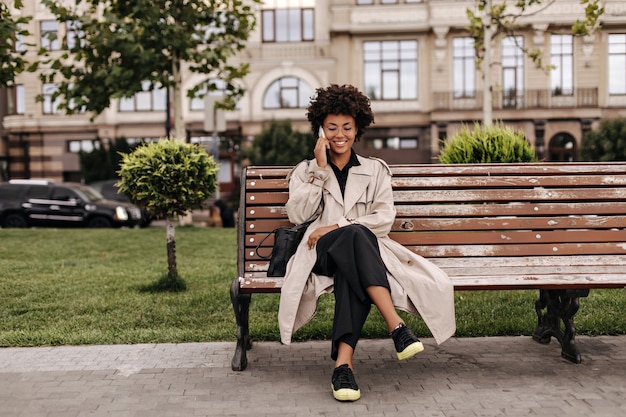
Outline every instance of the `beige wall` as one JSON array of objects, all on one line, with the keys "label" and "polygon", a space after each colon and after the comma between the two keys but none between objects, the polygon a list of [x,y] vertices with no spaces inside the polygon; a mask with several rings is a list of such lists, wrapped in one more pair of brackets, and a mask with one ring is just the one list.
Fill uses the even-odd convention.
[{"label": "beige wall", "polygon": [[[263,96],[270,83],[283,76],[296,76],[307,82],[313,89],[331,83],[352,83],[358,86],[363,85],[362,43],[366,40],[417,39],[419,51],[419,96],[416,102],[396,101],[372,102],[376,117],[376,127],[415,127],[420,133],[419,148],[415,151],[386,156],[393,161],[403,157],[409,162],[416,160],[431,161],[437,155],[440,130],[450,134],[463,123],[471,123],[482,118],[481,106],[462,109],[434,110],[434,93],[452,91],[452,37],[465,35],[467,23],[465,9],[475,4],[474,0],[425,0],[420,3],[389,5],[357,6],[354,0],[315,0],[315,43],[265,44],[261,42],[260,25],[249,41],[246,49],[234,61],[250,63],[251,73],[241,82],[248,92],[241,102],[240,109],[227,114],[228,126],[250,139],[261,131],[265,123],[273,119],[290,119],[299,130],[308,131],[304,109],[267,110],[262,107]],[[21,134],[42,142],[31,147],[31,155],[45,155],[46,159],[33,162],[31,167],[60,176],[62,172],[78,169],[77,156],[67,152],[65,141],[72,139],[159,136],[164,135],[165,114],[117,113],[117,102],[92,122],[87,116],[42,115],[42,103],[36,103],[35,98],[42,90],[37,74],[23,73],[17,81],[25,86],[27,107],[24,115],[5,117],[4,127],[11,142],[16,142]],[[626,97],[607,97],[606,39],[607,33],[626,33],[626,8],[623,1],[610,0],[602,2],[606,10],[602,31],[589,38],[576,38],[575,43],[575,87],[599,87],[598,106],[590,109],[560,108],[494,110],[494,117],[523,129],[532,144],[535,139],[534,120],[545,121],[545,141],[560,131],[567,132],[579,141],[582,136],[581,119],[591,119],[594,128],[601,119],[626,116]],[[524,36],[526,45],[549,51],[549,32],[567,31],[573,20],[583,16],[579,1],[557,0],[553,5],[535,17],[526,19],[519,33]],[[524,85],[526,89],[549,89],[549,76],[526,59],[524,71]],[[29,27],[35,41],[39,39],[39,20],[52,18],[38,0],[25,0],[24,13],[35,16]],[[191,112],[185,99],[183,113],[188,128],[202,126],[203,112]],[[191,87],[202,80],[201,76],[184,73],[185,87]],[[492,69],[492,79],[496,84],[501,82],[500,67],[496,65]],[[12,145],[2,153],[19,153],[17,145]],[[494,43],[494,58],[499,58],[499,41]],[[24,167],[17,157],[15,164],[17,172]],[[477,88],[481,88],[480,72],[476,74]],[[59,34],[63,36],[63,24]]]}]

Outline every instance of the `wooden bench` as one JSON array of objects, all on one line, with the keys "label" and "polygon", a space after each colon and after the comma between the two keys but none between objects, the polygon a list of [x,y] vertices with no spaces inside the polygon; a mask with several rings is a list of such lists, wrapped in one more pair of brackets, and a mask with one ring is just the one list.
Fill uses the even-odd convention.
[{"label": "wooden bench", "polygon": [[[549,343],[553,335],[560,343],[563,357],[578,364],[582,358],[575,344],[574,316],[579,307],[579,297],[586,297],[592,288],[626,288],[626,163],[529,163],[522,164],[441,165],[437,164],[392,165],[394,197],[397,215],[390,237],[438,265],[449,274],[456,290],[494,290],[539,289],[539,297],[535,304],[538,322],[532,338],[541,343]],[[251,348],[248,320],[251,293],[280,293],[283,278],[266,278],[267,262],[256,256],[255,249],[260,239],[277,226],[289,224],[284,206],[288,196],[288,185],[285,177],[291,167],[251,166],[242,171],[238,233],[238,276],[231,285],[231,297],[237,324],[237,346],[232,362],[232,370],[244,370],[247,365],[246,351]],[[264,253],[271,252],[272,239],[266,239]]]}]

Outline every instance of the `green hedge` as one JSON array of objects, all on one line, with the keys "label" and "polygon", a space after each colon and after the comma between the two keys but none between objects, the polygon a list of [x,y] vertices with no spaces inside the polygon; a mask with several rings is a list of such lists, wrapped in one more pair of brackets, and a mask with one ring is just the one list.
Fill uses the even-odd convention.
[{"label": "green hedge", "polygon": [[475,163],[508,163],[531,162],[536,161],[534,150],[521,131],[517,131],[501,123],[496,123],[486,126],[476,123],[471,131],[468,125],[463,125],[461,131],[451,137],[444,145],[439,157],[441,163],[449,164],[460,163],[464,164]]}]

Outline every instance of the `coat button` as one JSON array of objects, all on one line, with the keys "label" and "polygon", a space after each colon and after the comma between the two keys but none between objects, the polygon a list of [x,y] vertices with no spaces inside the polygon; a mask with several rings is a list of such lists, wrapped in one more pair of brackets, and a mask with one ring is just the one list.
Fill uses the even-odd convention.
[{"label": "coat button", "polygon": [[407,263],[410,267],[411,266],[414,264],[414,261],[411,259],[409,259]]}]

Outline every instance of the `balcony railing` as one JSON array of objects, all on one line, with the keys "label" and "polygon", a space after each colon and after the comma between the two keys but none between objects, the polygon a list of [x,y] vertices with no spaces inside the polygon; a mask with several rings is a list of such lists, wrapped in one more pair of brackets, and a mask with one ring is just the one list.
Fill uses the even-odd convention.
[{"label": "balcony railing", "polygon": [[[548,90],[532,90],[497,92],[492,93],[493,110],[520,109],[544,109],[567,108],[594,108],[598,106],[598,88],[578,88],[568,92],[564,92]],[[474,96],[464,96],[454,92],[434,92],[433,110],[481,110],[483,105],[483,96],[482,91],[477,91]]]}]

